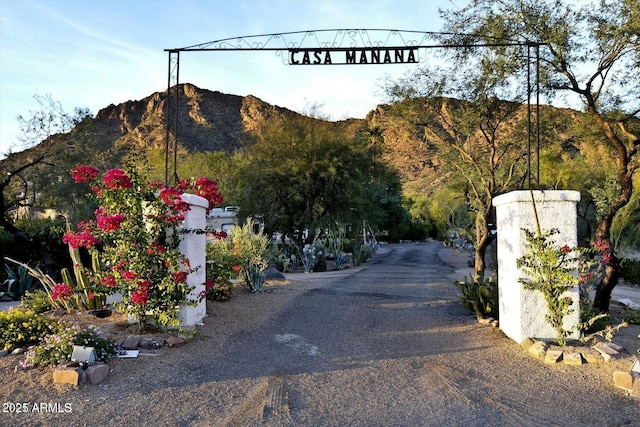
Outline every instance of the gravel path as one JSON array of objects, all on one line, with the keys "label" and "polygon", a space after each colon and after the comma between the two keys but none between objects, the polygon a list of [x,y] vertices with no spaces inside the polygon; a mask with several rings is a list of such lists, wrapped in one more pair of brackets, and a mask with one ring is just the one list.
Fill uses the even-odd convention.
[{"label": "gravel path", "polygon": [[6,361],[1,367],[12,378],[23,378],[25,388],[0,380],[0,395],[9,391],[2,401],[72,403],[70,413],[2,413],[0,425],[33,426],[67,425],[76,426],[114,425],[183,426],[437,426],[443,425],[506,426],[604,426],[639,425],[640,402],[611,385],[611,371],[630,367],[630,359],[604,364],[576,366],[549,366],[527,355],[523,349],[494,328],[477,324],[475,318],[461,308],[451,277],[455,270],[440,260],[441,243],[432,243],[389,245],[370,264],[341,272],[288,275],[288,282],[270,284],[266,294],[248,294],[240,289],[230,302],[209,304],[209,315],[196,340],[178,348],[157,350],[158,356],[111,362],[112,374],[98,386],[82,385],[77,388],[51,385],[50,371],[12,372]]}]

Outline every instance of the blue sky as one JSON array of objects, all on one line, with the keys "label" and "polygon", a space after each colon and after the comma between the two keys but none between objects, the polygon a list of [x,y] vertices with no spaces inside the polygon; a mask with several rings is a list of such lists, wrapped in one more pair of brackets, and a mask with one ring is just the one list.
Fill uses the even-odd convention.
[{"label": "blue sky", "polygon": [[[437,8],[462,8],[465,0],[153,0],[0,0],[0,159],[10,150],[20,152],[17,116],[30,117],[30,112],[38,108],[33,94],[50,95],[62,104],[64,111],[72,112],[75,107],[87,107],[94,114],[106,106],[143,98],[167,87],[167,48],[178,48],[231,37],[308,30],[344,28],[373,28],[436,31],[442,27]],[[252,94],[271,104],[302,111],[315,104],[321,105],[321,112],[336,120],[351,117],[362,117],[385,99],[380,88],[384,79],[402,76],[416,65],[305,67],[286,66],[273,51],[255,52],[191,52],[181,54],[180,83],[188,82],[205,89],[242,96]]]}]

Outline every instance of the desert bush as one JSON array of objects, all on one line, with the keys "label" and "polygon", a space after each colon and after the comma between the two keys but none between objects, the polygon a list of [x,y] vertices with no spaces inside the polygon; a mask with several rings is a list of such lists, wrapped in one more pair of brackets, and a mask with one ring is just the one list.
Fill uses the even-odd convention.
[{"label": "desert bush", "polygon": [[79,326],[67,326],[57,333],[48,335],[37,345],[29,349],[26,353],[25,367],[42,366],[54,366],[70,362],[74,345],[82,346],[93,347],[95,351],[97,361],[105,362],[115,357],[117,353],[117,347],[114,341],[104,338],[100,331],[94,328],[81,329]]},{"label": "desert bush", "polygon": [[640,286],[640,260],[634,259],[624,259],[621,265],[621,271],[620,273],[623,279],[629,284]]},{"label": "desert bush", "polygon": [[37,344],[46,336],[58,330],[58,322],[43,315],[38,314],[30,310],[24,310],[17,308],[6,311],[0,311],[0,348],[11,349]]},{"label": "desert bush", "polygon": [[462,302],[462,307],[476,314],[478,318],[482,319],[490,317],[497,319],[499,314],[498,307],[498,285],[496,281],[491,278],[480,277],[476,279],[465,277],[464,281],[457,281],[455,284],[461,292],[460,298]]}]

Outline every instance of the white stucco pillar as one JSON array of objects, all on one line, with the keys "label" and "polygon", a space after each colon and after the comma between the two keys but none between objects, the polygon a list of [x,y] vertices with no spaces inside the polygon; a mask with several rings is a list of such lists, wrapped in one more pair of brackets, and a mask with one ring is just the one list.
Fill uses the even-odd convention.
[{"label": "white stucco pillar", "polygon": [[[197,270],[189,274],[186,281],[189,286],[194,287],[189,296],[190,299],[198,299],[200,292],[205,290],[206,272],[206,235],[203,233],[186,233],[181,236],[181,241],[179,247],[180,252],[189,260],[191,267]],[[185,218],[181,228],[187,230],[204,230],[206,227],[206,211],[208,207],[208,202],[205,198],[191,194],[182,194],[182,200],[186,202],[190,205],[190,210],[185,213]],[[206,316],[206,300],[202,300],[196,307],[188,306],[180,306],[180,312],[181,326],[191,326],[202,323],[203,318]]]},{"label": "white stucco pillar", "polygon": [[[529,337],[552,341],[557,338],[556,332],[545,319],[547,313],[546,302],[542,294],[537,291],[525,290],[519,279],[525,277],[517,266],[517,259],[525,254],[526,237],[522,229],[536,231],[536,224],[530,191],[516,191],[497,196],[493,202],[496,209],[499,301],[499,309],[500,327],[507,336],[519,343]],[[541,191],[537,190],[533,194],[541,229],[544,232],[554,228],[559,230],[559,234],[554,235],[555,243],[560,247],[564,245],[571,247],[577,247],[577,203],[580,199],[580,193],[576,191]],[[575,331],[566,339],[578,339],[580,334],[575,327],[580,322],[579,299],[579,291],[577,287],[567,292],[572,299],[573,312],[564,318],[564,329]]]}]

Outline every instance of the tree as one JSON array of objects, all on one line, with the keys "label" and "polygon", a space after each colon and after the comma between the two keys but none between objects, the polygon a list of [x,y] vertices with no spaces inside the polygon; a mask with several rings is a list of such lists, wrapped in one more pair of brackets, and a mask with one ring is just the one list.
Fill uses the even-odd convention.
[{"label": "tree", "polygon": [[359,223],[366,218],[372,226],[383,225],[392,205],[401,203],[399,179],[378,160],[379,149],[357,135],[347,136],[334,124],[300,116],[269,121],[256,134],[256,142],[234,156],[235,173],[233,179],[227,185],[233,199],[238,201],[244,215],[263,215],[266,231],[279,231],[294,237],[299,243],[304,241],[304,231],[308,231],[307,239],[312,240],[316,230],[328,227],[336,223],[345,224]]},{"label": "tree", "polygon": [[[541,87],[548,96],[571,94],[577,95],[594,124],[602,131],[604,136],[599,143],[608,146],[612,153],[611,161],[615,168],[619,187],[616,195],[598,221],[595,238],[611,247],[611,229],[615,215],[631,200],[633,192],[633,177],[639,165],[637,156],[640,132],[638,121],[640,110],[640,2],[636,0],[606,0],[577,6],[561,1],[519,0],[474,0],[461,11],[443,11],[442,15],[446,22],[445,30],[452,35],[447,38],[448,43],[463,44],[471,38],[489,40],[502,39],[527,40],[539,46]],[[606,265],[604,278],[597,286],[594,305],[601,310],[608,310],[612,291],[619,279],[619,258],[611,248],[610,261]],[[491,50],[495,60],[509,70],[505,77],[521,75],[528,68],[515,66],[523,63],[523,56],[512,49],[496,48]],[[468,49],[460,52],[465,55],[478,55],[475,49]]]},{"label": "tree", "polygon": [[1,164],[2,178],[0,182],[0,226],[10,233],[14,238],[22,236],[22,230],[18,229],[9,218],[9,212],[20,207],[34,206],[37,195],[40,191],[38,178],[40,169],[53,167],[62,154],[58,148],[56,139],[56,135],[68,132],[90,114],[88,109],[76,108],[73,114],[65,113],[60,103],[56,101],[49,95],[36,95],[34,97],[39,105],[39,110],[31,111],[31,118],[18,117],[21,132],[18,147],[27,148],[24,153],[9,155]]},{"label": "tree", "polygon": [[[493,210],[492,203],[494,197],[516,187],[526,174],[527,145],[523,143],[522,127],[517,126],[522,122],[522,103],[501,101],[497,95],[505,96],[508,92],[499,79],[487,79],[487,72],[473,63],[463,64],[456,62],[457,73],[450,69],[434,67],[425,68],[406,78],[390,84],[386,92],[394,103],[392,109],[397,116],[422,129],[421,135],[425,142],[436,145],[447,169],[464,178],[465,186],[464,193],[468,208],[475,214],[474,273],[475,278],[484,276],[486,251],[493,239],[490,228]],[[463,99],[455,99],[446,96],[456,96]]]}]

